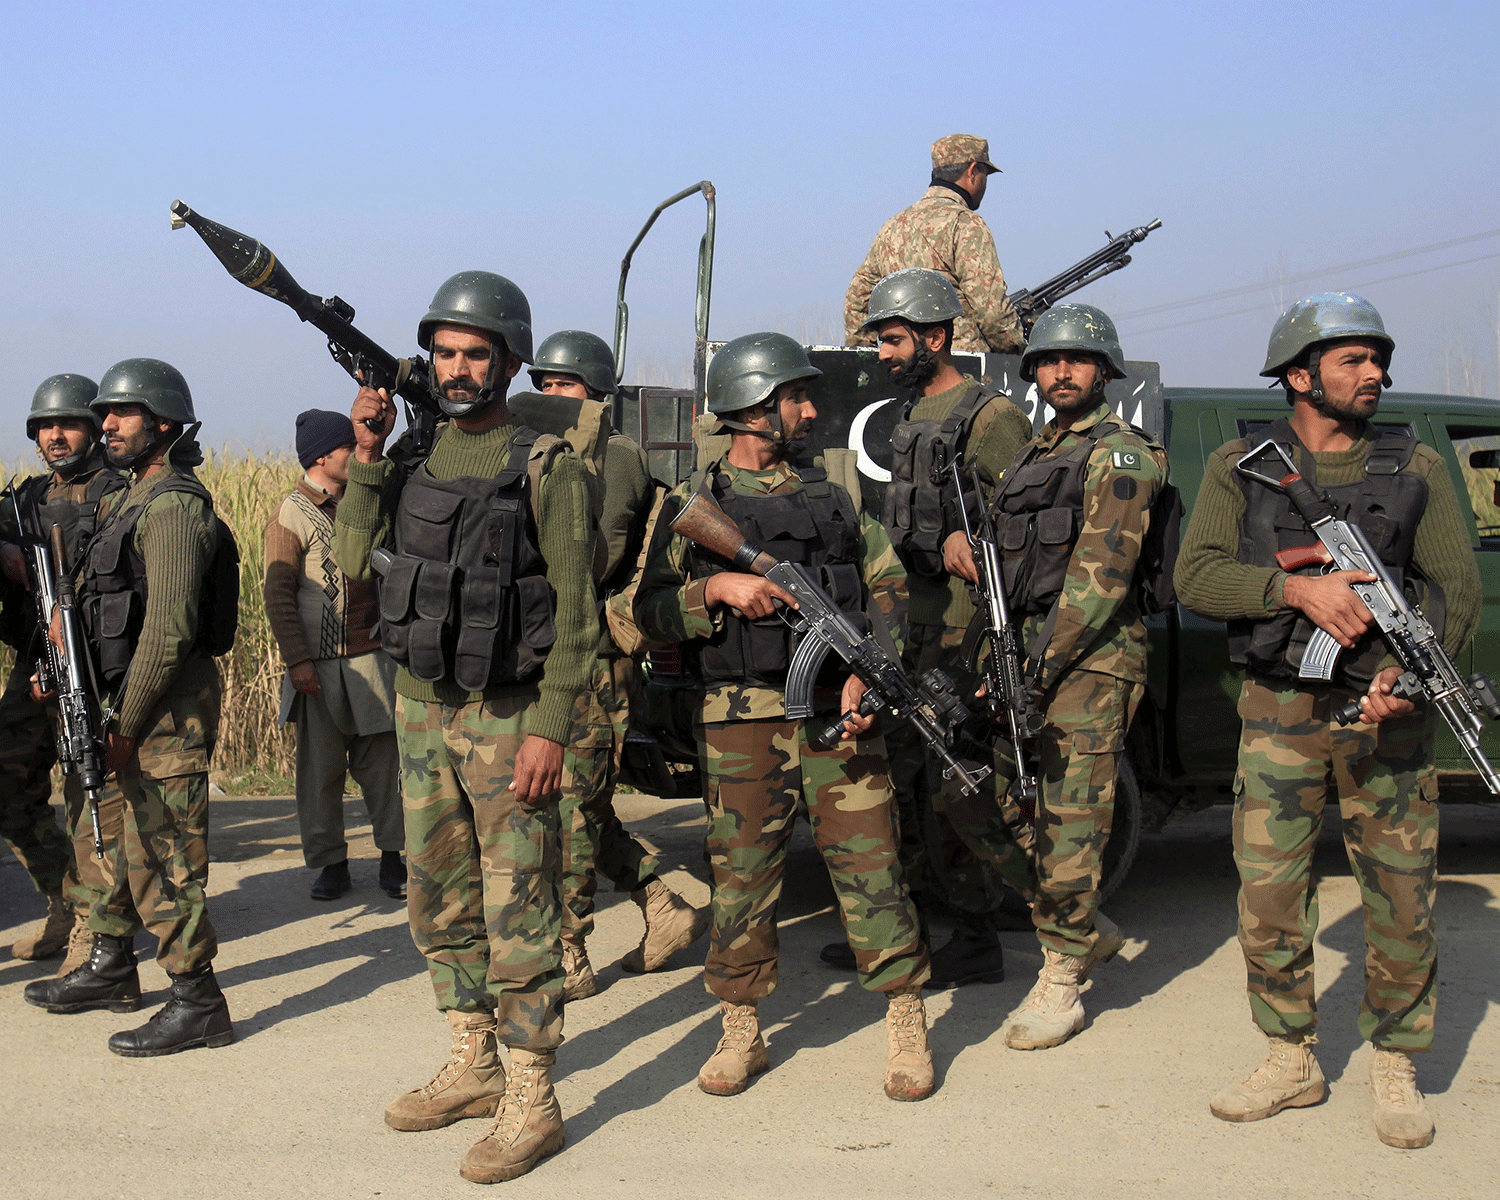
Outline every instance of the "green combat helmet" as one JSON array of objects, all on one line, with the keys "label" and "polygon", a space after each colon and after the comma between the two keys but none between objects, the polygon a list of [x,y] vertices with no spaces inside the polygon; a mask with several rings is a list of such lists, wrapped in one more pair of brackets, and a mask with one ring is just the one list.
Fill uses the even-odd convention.
[{"label": "green combat helmet", "polygon": [[595,395],[612,395],[618,392],[615,361],[610,347],[599,337],[586,331],[567,330],[554,333],[545,339],[536,352],[535,365],[528,370],[534,387],[540,391],[545,374],[559,374],[575,376]]},{"label": "green combat helmet", "polygon": [[804,347],[788,336],[773,332],[762,332],[742,336],[725,344],[714,356],[708,370],[706,385],[706,403],[708,411],[717,414],[733,413],[765,403],[782,383],[800,379],[821,377],[822,372],[812,365]]},{"label": "green combat helmet", "polygon": [[1065,350],[1088,351],[1100,356],[1106,361],[1113,378],[1124,378],[1127,372],[1116,328],[1112,320],[1099,308],[1087,304],[1065,303],[1050,308],[1037,319],[1023,353],[1019,375],[1026,381],[1035,383],[1035,359],[1043,354]]},{"label": "green combat helmet", "polygon": [[101,429],[100,416],[89,406],[98,392],[98,385],[86,377],[76,374],[66,373],[49,377],[36,390],[26,422],[26,432],[29,440],[35,440],[39,427],[57,418],[74,418],[91,421],[96,437]]},{"label": "green combat helmet", "polygon": [[[1368,300],[1348,292],[1323,292],[1308,296],[1291,305],[1276,321],[1270,336],[1265,364],[1259,374],[1264,377],[1282,380],[1290,367],[1304,365],[1307,350],[1323,342],[1349,338],[1368,338],[1385,346],[1387,368],[1394,349],[1394,341],[1386,331],[1380,314]],[[1391,387],[1390,376],[1383,376],[1383,387]]]},{"label": "green combat helmet", "polygon": [[112,404],[132,404],[142,406],[158,418],[188,425],[196,422],[190,391],[182,374],[169,364],[153,358],[134,358],[121,361],[110,368],[101,379],[97,395],[91,402],[91,408],[100,415]]},{"label": "green combat helmet", "polygon": [[[507,278],[491,272],[470,269],[452,276],[439,287],[426,314],[419,323],[417,340],[422,350],[431,351],[434,331],[438,325],[449,324],[472,328],[500,339],[507,350],[530,364],[533,358],[530,304],[520,288]],[[432,396],[443,412],[450,416],[461,417],[489,403],[495,396],[498,372],[503,371],[500,354],[492,354],[486,378],[478,395],[470,401],[453,401],[439,390],[435,371],[432,376]]]},{"label": "green combat helmet", "polygon": [[868,306],[868,315],[861,327],[868,329],[890,319],[903,319],[914,325],[930,325],[950,320],[962,315],[963,309],[956,288],[946,277],[934,270],[922,268],[906,268],[892,273],[881,279],[872,290]]}]

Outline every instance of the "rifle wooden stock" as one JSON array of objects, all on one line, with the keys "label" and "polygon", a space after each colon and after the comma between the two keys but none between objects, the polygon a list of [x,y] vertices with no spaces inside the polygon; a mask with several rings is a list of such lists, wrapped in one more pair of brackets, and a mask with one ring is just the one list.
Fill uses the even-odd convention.
[{"label": "rifle wooden stock", "polygon": [[764,576],[776,565],[776,559],[746,540],[741,530],[708,495],[698,492],[693,495],[670,523],[671,529],[732,563],[736,568]]}]

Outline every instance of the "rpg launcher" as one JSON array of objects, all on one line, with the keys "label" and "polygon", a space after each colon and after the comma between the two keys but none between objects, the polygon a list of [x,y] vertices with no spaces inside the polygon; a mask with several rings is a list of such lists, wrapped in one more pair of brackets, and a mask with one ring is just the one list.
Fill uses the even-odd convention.
[{"label": "rpg launcher", "polygon": [[[695,493],[669,526],[675,531],[729,562],[733,568],[763,576],[793,596],[799,608],[778,610],[781,617],[797,636],[785,690],[786,717],[805,720],[813,715],[812,688],[821,666],[830,651],[836,652],[867,687],[857,712],[864,717],[884,710],[896,719],[909,719],[942,763],[945,778],[956,778],[965,794],[976,794],[990,768],[964,765],[949,750],[954,729],[969,716],[969,709],[949,678],[938,669],[927,671],[915,685],[906,675],[898,659],[882,647],[878,639],[857,629],[803,565],[779,561],[746,540],[738,526],[705,493]],[[848,712],[824,729],[808,736],[815,749],[830,750],[841,738]]]},{"label": "rpg launcher", "polygon": [[[1315,544],[1278,551],[1275,561],[1286,571],[1321,564],[1325,570],[1361,571],[1375,576],[1374,582],[1350,584],[1370,612],[1386,644],[1403,670],[1392,691],[1399,699],[1424,699],[1441,713],[1493,794],[1500,795],[1500,777],[1480,747],[1481,711],[1491,719],[1500,719],[1500,698],[1491,679],[1479,672],[1464,680],[1421,609],[1411,603],[1358,524],[1338,519],[1331,503],[1303,478],[1283,446],[1269,438],[1241,457],[1235,469],[1286,494],[1318,539]],[[1341,646],[1320,626],[1310,636],[1299,670],[1299,677],[1324,682],[1331,681]],[[1273,448],[1288,472],[1280,479],[1254,470],[1254,460]],[[1358,701],[1351,701],[1334,713],[1334,720],[1345,726],[1358,720],[1361,712]]]},{"label": "rpg launcher", "polygon": [[1145,240],[1149,233],[1162,225],[1159,218],[1146,225],[1130,229],[1118,236],[1111,235],[1106,229],[1105,236],[1110,239],[1107,245],[1033,289],[1024,289],[1010,294],[1009,298],[1028,337],[1037,318],[1061,299],[1109,274],[1124,268],[1132,261],[1129,251],[1132,246]]},{"label": "rpg launcher", "polygon": [[[429,388],[429,364],[424,357],[397,358],[351,324],[356,310],[339,296],[321,297],[304,290],[271,250],[249,236],[203,217],[178,200],[171,204],[171,228],[192,227],[233,278],[248,287],[290,307],[301,320],[312,325],[327,337],[329,353],[351,376],[373,388],[384,389],[404,400],[410,435],[409,456],[422,459],[430,451],[439,415]],[[366,422],[373,432],[382,432],[382,423],[370,417]]]}]

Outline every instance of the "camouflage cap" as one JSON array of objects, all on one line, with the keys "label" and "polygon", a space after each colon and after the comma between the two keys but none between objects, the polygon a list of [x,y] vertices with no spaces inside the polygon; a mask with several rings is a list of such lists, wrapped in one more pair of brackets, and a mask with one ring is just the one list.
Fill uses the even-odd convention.
[{"label": "camouflage cap", "polygon": [[1000,168],[989,160],[989,147],[986,139],[966,134],[955,134],[938,139],[932,146],[932,166],[936,168],[975,162],[993,172],[1000,172]]}]

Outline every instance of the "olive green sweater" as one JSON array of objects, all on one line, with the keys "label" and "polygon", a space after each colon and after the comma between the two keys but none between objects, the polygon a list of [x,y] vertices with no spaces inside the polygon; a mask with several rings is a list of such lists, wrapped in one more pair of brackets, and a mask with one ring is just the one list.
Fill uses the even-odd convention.
[{"label": "olive green sweater", "polygon": [[[1246,508],[1244,494],[1234,477],[1234,465],[1250,446],[1242,439],[1224,445],[1211,456],[1182,541],[1174,582],[1182,603],[1200,615],[1215,620],[1266,619],[1286,607],[1283,591],[1287,573],[1278,568],[1247,565],[1239,561],[1240,524]],[[1446,599],[1445,649],[1456,655],[1466,646],[1477,626],[1484,591],[1469,536],[1463,520],[1449,472],[1438,453],[1419,444],[1408,468],[1427,479],[1428,501],[1414,538],[1412,560],[1419,570],[1442,588]],[[1313,454],[1318,484],[1331,487],[1359,481],[1371,445],[1367,426],[1359,439],[1348,450]]]},{"label": "olive green sweater", "polygon": [[[395,688],[400,695],[416,701],[467,704],[536,688],[539,698],[524,720],[526,732],[564,745],[569,741],[574,700],[588,685],[600,635],[591,574],[594,539],[583,464],[569,448],[559,453],[542,479],[536,504],[539,548],[546,563],[546,577],[555,595],[556,640],[549,653],[539,683],[499,686],[480,693],[468,693],[449,679],[430,684],[417,680],[403,667],[397,673]],[[370,464],[350,460],[348,485],[335,520],[334,554],[352,579],[369,579],[371,552],[384,538],[393,521],[400,498],[401,475],[389,459]],[[436,479],[485,478],[498,474],[509,463],[509,442],[520,426],[514,420],[482,433],[468,433],[450,424],[442,430],[426,466]]]}]

